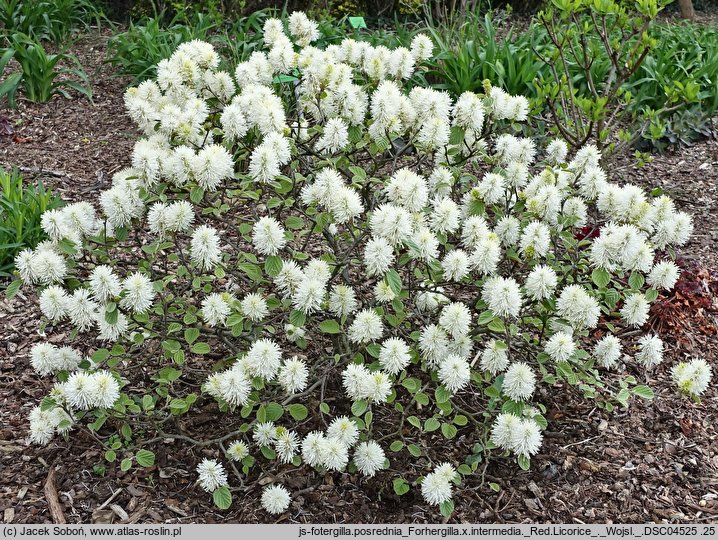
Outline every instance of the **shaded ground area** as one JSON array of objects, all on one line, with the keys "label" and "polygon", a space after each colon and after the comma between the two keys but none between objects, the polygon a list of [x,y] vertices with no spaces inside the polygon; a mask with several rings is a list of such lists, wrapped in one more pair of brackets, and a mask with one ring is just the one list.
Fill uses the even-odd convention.
[{"label": "shaded ground area", "polygon": [[[549,407],[549,432],[530,472],[523,472],[511,461],[494,460],[485,470],[483,485],[479,473],[465,482],[454,498],[457,510],[451,520],[473,522],[647,522],[718,522],[718,392],[715,384],[698,406],[678,397],[669,382],[670,365],[687,355],[702,355],[716,367],[717,261],[718,141],[708,141],[660,156],[641,170],[624,161],[612,179],[663,187],[681,207],[695,215],[696,230],[690,245],[683,251],[688,280],[679,292],[662,300],[670,309],[652,317],[657,330],[675,333],[667,341],[670,357],[647,380],[657,393],[654,402],[632,402],[631,409],[607,415],[568,390],[554,393],[572,398],[555,404],[549,394],[538,398]],[[59,438],[43,449],[27,444],[27,414],[51,388],[50,380],[37,378],[26,359],[33,342],[38,341],[36,300],[19,295],[13,301],[0,300],[0,511],[5,522],[51,522],[47,498],[56,492],[67,522],[171,522],[270,521],[258,504],[262,486],[276,478],[281,479],[294,494],[292,506],[282,520],[297,522],[437,522],[442,516],[425,505],[416,487],[405,497],[397,498],[391,487],[392,471],[384,472],[369,480],[353,474],[320,474],[302,469],[299,475],[289,466],[266,468],[261,458],[243,487],[239,487],[231,510],[220,514],[212,505],[211,497],[195,485],[195,466],[203,456],[219,457],[216,449],[197,449],[175,438],[156,445],[157,463],[149,470],[124,472],[109,464],[103,476],[92,470],[105,461],[92,439],[74,434],[72,447]],[[19,110],[7,112],[15,133],[0,139],[0,164],[22,166],[28,179],[36,175],[61,192],[66,201],[92,197],[109,183],[112,173],[127,165],[135,133],[122,105],[123,80],[113,79],[101,60],[104,54],[103,39],[86,38],[73,49],[94,80],[94,102],[55,100],[45,105],[20,104]],[[188,436],[209,438],[228,429],[241,419],[229,418],[218,427],[212,418],[213,405],[207,401],[196,416],[174,427]],[[473,443],[468,429],[448,448],[440,438],[432,458],[463,460],[457,453]],[[394,470],[423,467],[425,460],[388,452]],[[56,467],[55,479],[45,488],[50,467]],[[487,483],[496,482],[502,489],[495,493]],[[55,334],[51,339],[61,341],[64,336]]]}]

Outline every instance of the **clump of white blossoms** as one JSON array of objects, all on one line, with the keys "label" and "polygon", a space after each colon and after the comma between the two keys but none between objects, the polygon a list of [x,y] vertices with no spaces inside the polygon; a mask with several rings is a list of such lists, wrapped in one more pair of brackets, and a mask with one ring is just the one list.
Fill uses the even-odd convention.
[{"label": "clump of white blossoms", "polygon": [[[201,408],[207,427],[177,439],[177,445],[201,438],[228,461],[203,460],[197,468],[200,486],[224,506],[235,478],[246,487],[265,470],[281,481],[301,466],[326,474],[357,474],[402,492],[414,486],[428,503],[450,512],[453,489],[472,468],[446,462],[427,474],[388,472],[387,450],[409,453],[422,467],[444,447],[435,437],[450,439],[476,463],[502,451],[525,468],[541,448],[545,409],[536,397],[574,387],[607,411],[647,392],[636,384],[664,360],[664,342],[656,335],[640,335],[651,317],[651,303],[680,279],[680,270],[671,259],[690,237],[693,222],[665,195],[654,197],[637,186],[612,184],[594,145],[571,150],[561,139],[537,143],[528,136],[529,101],[486,84],[483,92],[453,96],[421,84],[434,43],[424,34],[393,50],[349,38],[320,49],[318,24],[299,11],[282,20],[268,18],[263,29],[263,47],[226,73],[212,45],[191,40],[157,66],[157,77],[125,92],[126,110],[143,133],[130,156],[131,166],[115,174],[96,207],[84,201],[45,213],[41,224],[49,240],[18,254],[15,263],[21,284],[37,288],[44,333],[62,337],[32,346],[29,362],[38,376],[58,379],[52,391],[30,414],[30,439],[38,444],[100,432],[110,458],[133,448],[133,432],[162,441],[177,416],[188,415],[183,429],[193,431],[192,415]],[[712,368],[701,359],[670,367],[678,390],[695,398],[707,390]],[[260,503],[271,514],[286,512],[292,496],[283,486],[265,487]]]}]

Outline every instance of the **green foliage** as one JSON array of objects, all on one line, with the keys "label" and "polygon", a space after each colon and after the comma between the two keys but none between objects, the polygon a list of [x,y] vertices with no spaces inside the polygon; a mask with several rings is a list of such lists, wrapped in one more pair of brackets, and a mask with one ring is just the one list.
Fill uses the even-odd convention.
[{"label": "green foliage", "polygon": [[452,95],[457,96],[466,91],[479,92],[483,91],[483,81],[487,80],[513,94],[531,94],[533,89],[532,84],[542,66],[541,62],[531,50],[537,48],[542,37],[540,29],[534,25],[528,31],[515,34],[512,28],[503,39],[497,39],[497,21],[488,14],[482,18],[478,13],[469,12],[464,19],[451,21],[438,25],[430,20],[427,29],[438,49],[436,57],[432,62],[428,75],[435,88],[448,90]]},{"label": "green foliage", "polygon": [[[72,89],[91,99],[92,93],[87,76],[77,58],[73,55],[62,51],[55,54],[48,54],[41,44],[24,34],[16,33],[8,38],[9,47],[0,50],[0,71],[5,72],[12,58],[20,65],[20,71],[10,74],[0,86],[0,99],[7,96],[9,108],[14,108],[18,90],[22,89],[26,99],[32,102],[46,102],[56,95],[61,95],[66,98],[70,97],[66,89]],[[67,75],[80,80],[84,85],[74,80],[66,79]],[[60,67],[61,63],[69,63],[75,67]]]},{"label": "green foliage", "polygon": [[143,20],[139,23],[130,23],[128,30],[113,36],[108,42],[108,55],[107,60],[116,70],[117,75],[129,76],[133,77],[132,85],[156,75],[156,64],[161,60],[169,57],[180,44],[193,39],[206,40],[210,31],[217,24],[199,14],[192,23],[186,22],[183,17],[177,16],[166,26],[163,22],[163,14]]},{"label": "green foliage", "polygon": [[37,186],[25,185],[23,178],[16,169],[10,172],[0,169],[0,188],[2,192],[0,198],[0,276],[6,277],[12,273],[15,255],[24,248],[31,248],[46,237],[41,228],[41,216],[44,211],[55,208],[61,205],[61,200],[50,192],[39,182]]},{"label": "green foliage", "polygon": [[64,43],[76,30],[88,30],[93,23],[98,26],[105,17],[90,0],[0,0],[0,20],[7,34],[22,33],[37,41],[50,41],[54,43]]}]

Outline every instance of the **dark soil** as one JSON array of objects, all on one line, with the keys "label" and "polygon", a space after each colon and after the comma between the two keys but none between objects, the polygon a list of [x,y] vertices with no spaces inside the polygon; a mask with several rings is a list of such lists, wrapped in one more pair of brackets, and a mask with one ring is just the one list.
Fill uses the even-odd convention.
[{"label": "dark soil", "polygon": [[[454,496],[456,511],[451,521],[516,523],[525,522],[718,522],[718,391],[715,383],[698,405],[677,396],[669,380],[670,365],[687,355],[704,355],[718,372],[716,349],[717,237],[718,141],[709,141],[656,156],[653,162],[640,170],[624,159],[612,176],[616,180],[663,187],[680,206],[694,215],[697,230],[682,254],[689,279],[682,293],[663,299],[672,310],[670,317],[655,313],[651,323],[664,334],[670,357],[648,377],[657,397],[651,402],[633,401],[630,409],[607,414],[567,389],[560,390],[566,401],[557,404],[550,395],[540,396],[548,408],[549,427],[541,453],[532,460],[532,471],[522,472],[512,460],[493,459],[485,471],[466,480]],[[438,522],[442,517],[423,503],[417,488],[399,499],[392,491],[390,470],[368,480],[355,474],[319,474],[303,468],[298,476],[290,465],[262,472],[262,459],[236,493],[231,510],[221,513],[214,508],[210,497],[195,484],[195,466],[205,455],[219,457],[218,449],[198,449],[176,437],[153,445],[158,461],[152,468],[121,473],[117,464],[108,466],[91,438],[74,432],[72,446],[58,437],[42,449],[27,442],[27,414],[51,388],[51,381],[36,377],[27,358],[32,344],[39,340],[37,300],[20,294],[11,301],[0,300],[0,507],[6,523],[51,522],[44,486],[51,467],[56,469],[54,484],[67,522],[265,522],[271,520],[258,503],[262,487],[278,476],[295,495],[290,510],[279,519],[286,522]],[[93,78],[94,101],[56,99],[44,106],[21,103],[17,111],[6,111],[13,133],[0,136],[0,164],[24,167],[26,178],[40,178],[69,201],[91,198],[108,184],[112,174],[127,165],[136,133],[122,106],[124,83],[103,66],[104,37],[83,38],[73,50]],[[212,438],[242,422],[229,414],[220,426],[213,422],[213,406],[207,401],[193,417],[178,423],[173,431],[189,437]],[[464,459],[456,453],[472,445],[472,433],[465,427],[451,445],[437,437],[436,459]],[[388,454],[394,469],[428,473],[425,458],[413,459],[405,452]],[[106,472],[101,476],[92,466],[105,464]],[[489,488],[489,481],[500,486],[498,493]]]}]

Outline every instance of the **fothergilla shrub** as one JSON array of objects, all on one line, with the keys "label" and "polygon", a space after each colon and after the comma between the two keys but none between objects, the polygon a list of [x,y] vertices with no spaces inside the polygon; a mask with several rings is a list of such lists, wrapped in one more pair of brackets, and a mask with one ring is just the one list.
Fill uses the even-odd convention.
[{"label": "fothergilla shrub", "polygon": [[[42,225],[50,240],[17,255],[16,264],[22,283],[37,286],[44,327],[68,333],[65,343],[34,345],[30,361],[39,376],[56,376],[55,388],[30,414],[30,438],[41,445],[56,437],[91,436],[122,469],[154,464],[152,444],[170,437],[217,452],[197,465],[198,483],[222,509],[231,506],[233,485],[249,482],[258,461],[279,480],[262,491],[261,504],[270,513],[284,512],[292,494],[278,483],[296,468],[376,477],[400,494],[418,486],[426,502],[452,513],[452,489],[490,456],[512,457],[525,469],[542,444],[546,408],[535,398],[553,392],[572,392],[609,411],[635,397],[652,398],[644,373],[663,361],[663,342],[655,335],[637,336],[660,289],[671,289],[679,276],[673,249],[688,242],[693,223],[667,196],[651,196],[635,185],[610,184],[595,146],[585,146],[571,157],[559,139],[541,147],[521,134],[529,113],[527,100],[486,84],[484,94],[464,93],[455,102],[445,93],[419,86],[414,75],[432,55],[432,40],[419,34],[408,48],[387,49],[349,39],[321,50],[310,45],[319,37],[316,23],[296,12],[285,22],[272,18],[264,24],[264,52],[256,52],[232,74],[217,70],[220,58],[207,42],[187,42],[157,67],[157,78],[126,91],[126,109],[146,135],[135,144],[131,167],[115,175],[112,187],[99,196],[99,213],[85,201],[44,213]],[[702,359],[677,365],[671,372],[680,391],[697,399],[710,382],[711,370]],[[228,426],[217,438],[175,433],[176,418],[201,409],[217,415],[217,426]],[[388,462],[402,451],[413,456],[399,472]],[[456,439],[465,455],[447,454],[444,439]]]}]

